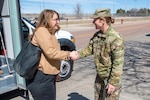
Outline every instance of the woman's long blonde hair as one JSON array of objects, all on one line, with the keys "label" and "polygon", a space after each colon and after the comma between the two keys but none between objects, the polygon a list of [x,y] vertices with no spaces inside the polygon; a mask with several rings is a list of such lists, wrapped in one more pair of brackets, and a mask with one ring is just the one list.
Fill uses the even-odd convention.
[{"label": "woman's long blonde hair", "polygon": [[54,11],[56,10],[44,9],[46,10],[43,10],[39,16],[38,20],[35,31],[40,27],[44,27],[47,28],[50,33],[53,33],[59,30],[60,27],[58,25],[59,28],[56,30],[54,30],[50,21],[53,17],[54,14],[57,14],[59,20],[59,16],[58,12]]}]

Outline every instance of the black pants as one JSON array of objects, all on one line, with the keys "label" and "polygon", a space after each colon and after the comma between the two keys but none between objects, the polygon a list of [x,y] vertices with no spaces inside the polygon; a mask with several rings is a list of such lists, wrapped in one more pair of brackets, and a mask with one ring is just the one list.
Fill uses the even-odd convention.
[{"label": "black pants", "polygon": [[43,72],[38,70],[36,74],[34,79],[31,81],[30,79],[30,83],[28,79],[27,81],[27,87],[30,91],[34,99],[35,100],[56,100],[56,82],[55,84],[56,75],[52,75],[44,74]]}]

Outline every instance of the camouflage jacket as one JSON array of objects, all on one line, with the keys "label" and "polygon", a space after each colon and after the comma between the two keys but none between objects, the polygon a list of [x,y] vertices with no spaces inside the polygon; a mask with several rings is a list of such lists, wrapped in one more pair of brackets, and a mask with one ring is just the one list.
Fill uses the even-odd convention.
[{"label": "camouflage jacket", "polygon": [[96,32],[92,38],[91,39],[87,47],[82,49],[81,51],[78,51],[80,58],[82,58],[93,54],[94,56],[94,60],[96,67],[97,74],[103,79],[108,79],[109,77],[108,83],[112,84],[112,85],[116,86],[120,85],[122,72],[123,68],[124,60],[124,41],[121,35],[119,34],[110,26],[107,30],[106,33],[104,33],[101,31]]}]

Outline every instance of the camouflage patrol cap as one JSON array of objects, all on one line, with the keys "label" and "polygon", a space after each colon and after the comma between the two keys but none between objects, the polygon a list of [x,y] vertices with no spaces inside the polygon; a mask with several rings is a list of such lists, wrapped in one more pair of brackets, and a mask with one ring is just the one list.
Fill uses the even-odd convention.
[{"label": "camouflage patrol cap", "polygon": [[98,17],[102,18],[107,17],[111,17],[110,10],[111,9],[99,9],[97,10],[96,10],[93,16],[93,18],[98,18]]}]

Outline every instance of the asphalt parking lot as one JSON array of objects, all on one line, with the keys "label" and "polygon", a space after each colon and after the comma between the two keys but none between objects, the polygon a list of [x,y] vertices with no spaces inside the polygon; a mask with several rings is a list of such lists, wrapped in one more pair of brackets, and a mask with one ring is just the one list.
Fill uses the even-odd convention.
[{"label": "asphalt parking lot", "polygon": [[84,59],[82,59],[75,61],[74,66],[74,70],[71,77],[67,80],[62,82],[58,82],[57,85],[57,100],[94,100],[94,87],[93,89],[95,77],[96,74],[94,65],[93,60],[91,55],[90,57],[88,57]]},{"label": "asphalt parking lot", "polygon": [[[138,26],[140,27],[136,29],[131,31],[130,28],[131,28],[130,26],[128,31],[124,29],[124,33],[130,33],[125,36],[126,41],[125,42],[125,62],[123,71],[122,84],[122,91],[119,100],[150,100],[150,93],[149,89],[150,83],[150,77],[149,79],[150,73],[150,63],[149,65],[150,59],[150,34],[150,30],[147,28],[144,29],[144,25],[141,30],[140,25],[140,24],[139,25],[135,25],[133,26]],[[58,83],[57,84],[57,100],[94,100],[94,90],[93,85],[94,87],[95,74],[96,76],[95,67],[93,62],[93,58],[91,55],[90,57],[86,57],[86,58],[75,61],[74,68],[71,78],[65,81]],[[124,24],[124,27],[133,23],[138,23],[136,22],[131,22]],[[139,24],[144,22],[140,21],[139,20]],[[147,27],[149,24],[145,26]],[[148,23],[148,22],[149,21],[145,22]]]},{"label": "asphalt parking lot", "polygon": [[[150,93],[149,89],[150,83],[150,77],[149,79],[150,73],[150,63],[149,65],[150,59],[150,43],[135,42],[131,41],[132,42],[125,42],[125,60],[124,71],[122,80],[123,82],[121,95],[119,100],[150,100]],[[93,60],[93,56],[89,56],[89,57],[75,61],[74,68],[74,70],[70,79],[67,80],[59,83],[57,83],[57,100],[94,100],[94,87],[93,89],[95,77],[96,74],[94,65]]]},{"label": "asphalt parking lot", "polygon": [[[149,89],[150,83],[150,77],[149,79],[150,73],[150,46],[150,33],[145,32],[141,34],[141,32],[136,30],[135,33],[137,34],[133,34],[131,38],[131,36],[125,37],[128,38],[128,41],[125,41],[125,61],[122,80],[123,82],[121,95],[119,100],[150,100],[150,93]],[[70,78],[64,81],[56,83],[57,91],[57,99],[55,100],[94,100],[94,82],[96,73],[95,71],[95,67],[93,61],[93,56],[90,56],[83,59],[80,59],[74,62],[74,69]],[[8,94],[10,95],[0,96],[0,100],[25,100],[24,96],[22,92],[21,93],[17,91],[10,96],[12,92]],[[30,99],[33,100],[31,96],[30,94]],[[149,28],[147,30],[150,32]]]}]

